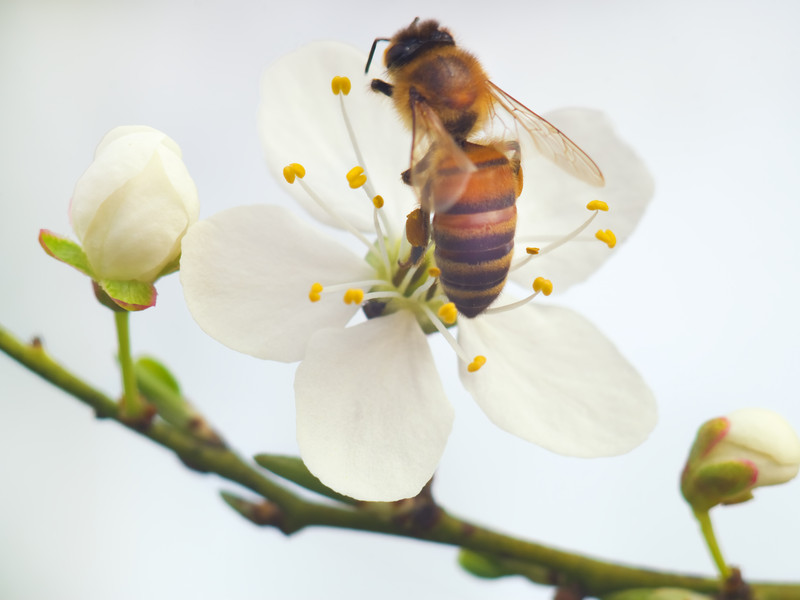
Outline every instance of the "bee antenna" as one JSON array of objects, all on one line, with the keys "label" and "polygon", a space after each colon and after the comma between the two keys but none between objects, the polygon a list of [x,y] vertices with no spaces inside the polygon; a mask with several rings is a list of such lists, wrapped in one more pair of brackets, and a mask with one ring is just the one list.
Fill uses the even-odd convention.
[{"label": "bee antenna", "polygon": [[390,38],[376,38],[373,43],[368,58],[365,69],[365,74],[368,73],[369,68],[373,58],[376,48],[376,47],[379,42],[386,42],[390,41]]}]

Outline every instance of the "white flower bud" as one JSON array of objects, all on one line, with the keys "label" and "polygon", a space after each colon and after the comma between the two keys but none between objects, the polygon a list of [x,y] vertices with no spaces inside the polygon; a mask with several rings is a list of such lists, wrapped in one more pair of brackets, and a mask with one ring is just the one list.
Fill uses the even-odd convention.
[{"label": "white flower bud", "polygon": [[76,184],[70,208],[70,218],[96,279],[122,281],[135,280],[152,283],[164,269],[179,257],[181,238],[197,219],[199,210],[196,188],[181,158],[181,151],[177,144],[163,133],[146,126],[125,126],[112,129],[100,142],[92,163]]},{"label": "white flower bud", "polygon": [[754,487],[784,483],[794,478],[800,470],[800,439],[789,423],[779,414],[766,409],[748,408],[735,411],[728,415],[730,427],[726,435],[720,443],[715,446],[706,458],[717,461],[738,459],[751,461],[758,470],[757,480]]},{"label": "white flower bud", "polygon": [[800,470],[800,439],[789,424],[781,415],[769,410],[757,408],[736,410],[729,415],[708,421],[699,430],[682,476],[681,486],[685,498],[697,510],[707,510],[717,504],[730,504],[743,502],[752,498],[752,490],[757,487],[784,483],[794,478]]}]

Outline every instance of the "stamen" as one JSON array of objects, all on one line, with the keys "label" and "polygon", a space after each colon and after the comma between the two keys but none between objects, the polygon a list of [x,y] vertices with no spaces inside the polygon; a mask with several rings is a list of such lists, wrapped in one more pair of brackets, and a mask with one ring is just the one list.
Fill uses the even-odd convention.
[{"label": "stamen", "polygon": [[[401,281],[396,287],[401,290],[406,290],[412,283],[416,279],[419,268],[412,270],[408,267],[406,269]],[[398,273],[402,272],[402,269],[398,269]]]},{"label": "stamen", "polygon": [[447,325],[452,325],[456,322],[457,318],[457,310],[455,305],[452,301],[441,306],[438,311],[438,315],[441,320]]},{"label": "stamen", "polygon": [[311,302],[318,302],[321,298],[320,294],[323,290],[323,286],[319,283],[314,283],[311,287],[308,297]]},{"label": "stamen", "polygon": [[297,163],[293,163],[284,167],[283,172],[284,177],[289,184],[293,184],[295,180],[295,177],[299,177],[301,179],[305,176],[306,170],[301,164]]},{"label": "stamen", "polygon": [[586,206],[587,209],[592,211],[596,210],[607,211],[609,210],[607,203],[603,201],[597,200],[591,200]]},{"label": "stamen", "polygon": [[364,294],[363,290],[356,288],[349,288],[345,293],[343,297],[345,304],[361,304],[364,299]]},{"label": "stamen", "polygon": [[[425,302],[430,302],[433,298],[435,294],[438,282],[438,278],[442,273],[441,269],[434,267],[428,267],[428,279],[411,294],[410,300],[418,300],[425,294]],[[455,309],[455,304],[449,302],[453,307],[453,314],[452,321],[447,322],[448,326],[456,322],[457,313]],[[439,317],[442,317],[443,306],[439,311]],[[418,273],[422,270],[422,265],[415,271]]]},{"label": "stamen", "polygon": [[477,355],[471,363],[469,363],[467,368],[468,372],[475,372],[479,370],[486,362],[486,357],[481,355]]},{"label": "stamen", "polygon": [[616,244],[616,237],[612,230],[607,229],[604,231],[600,230],[594,235],[597,239],[607,244],[608,248],[614,248]]},{"label": "stamen", "polygon": [[520,307],[528,303],[541,293],[548,296],[553,292],[553,285],[551,281],[542,277],[537,277],[534,281],[532,285],[534,292],[525,298],[502,306],[491,307],[485,310],[483,314],[495,314],[515,309]]},{"label": "stamen", "polygon": [[380,251],[382,263],[387,274],[392,271],[388,254],[385,243],[384,235],[381,226],[379,217],[382,213],[381,209],[385,203],[381,195],[377,195],[373,197],[372,202],[374,207],[373,212],[373,223],[376,233],[376,242]]},{"label": "stamen", "polygon": [[394,290],[387,290],[364,293],[361,287],[384,286],[388,283],[381,279],[372,279],[353,282],[329,285],[324,287],[319,283],[314,283],[311,287],[309,294],[309,299],[313,302],[318,302],[321,298],[321,294],[323,290],[327,293],[345,290],[343,297],[343,301],[347,304],[360,304],[365,301],[375,299],[406,299],[403,295]]},{"label": "stamen", "polygon": [[305,176],[305,169],[297,163],[293,163],[284,168],[284,176],[288,183],[292,184],[295,180],[295,175],[299,178],[298,183],[314,202],[343,228],[351,233],[366,245],[368,249],[375,251],[377,250],[374,244],[368,240],[365,236],[337,213],[330,208],[312,189],[302,178]]},{"label": "stamen", "polygon": [[367,177],[364,173],[363,167],[357,166],[351,169],[347,174],[346,177],[351,188],[352,189],[356,189],[364,185],[367,181]]},{"label": "stamen", "polygon": [[339,95],[340,93],[344,95],[348,95],[351,89],[351,83],[349,78],[340,76],[334,76],[331,83],[332,90],[334,95]]},{"label": "stamen", "polygon": [[363,288],[381,285],[386,285],[387,281],[380,279],[365,279],[367,280],[351,281],[351,282],[328,285],[324,288],[326,292],[333,292],[343,290],[347,290],[355,288]]},{"label": "stamen", "polygon": [[[419,300],[424,294],[428,302],[433,296],[433,292],[431,291],[437,284],[437,280],[435,277],[431,277],[417,288],[409,298],[412,300]],[[430,268],[429,273],[430,275]]]},{"label": "stamen", "polygon": [[436,294],[438,286],[438,279],[430,279],[433,283],[428,289],[425,298],[426,302],[432,300]]},{"label": "stamen", "polygon": [[535,257],[544,255],[573,240],[588,227],[595,218],[600,210],[607,211],[608,207],[606,203],[598,200],[593,200],[587,204],[587,209],[592,210],[592,215],[582,224],[576,229],[543,248],[525,248],[528,255],[512,266],[510,270],[516,270],[522,267]]},{"label": "stamen", "polygon": [[405,298],[400,292],[389,290],[384,291],[380,291],[370,292],[364,295],[364,300],[367,301],[375,299],[381,299],[379,300],[390,299],[403,299]]},{"label": "stamen", "polygon": [[[436,317],[427,305],[421,303],[420,307],[434,326],[450,345],[456,353],[461,361],[467,364],[469,372],[473,372],[478,369],[486,362],[486,358],[481,356],[477,356],[471,359],[453,336],[444,325],[440,319]],[[470,369],[471,365],[475,365],[474,369]]]},{"label": "stamen", "polygon": [[[351,121],[349,118],[344,101],[344,95],[339,95],[340,107],[345,125],[356,156],[357,162],[360,165],[366,165],[367,164],[361,152],[355,136]],[[375,197],[375,192],[369,184],[365,189],[366,190],[370,198]]]},{"label": "stamen", "polygon": [[392,276],[391,282],[394,287],[398,289],[404,288],[406,287],[404,279],[408,273],[410,269],[410,265],[401,265],[397,269]]},{"label": "stamen", "polygon": [[[360,150],[346,107],[344,100],[344,94],[338,94],[340,103],[340,108],[345,126],[358,163],[360,165],[364,165],[364,169],[368,171],[368,166]],[[385,213],[381,213],[381,217],[384,229],[389,235],[389,237],[393,237],[394,232],[392,226]],[[365,180],[363,187],[369,198],[375,199],[376,193],[369,181]]]},{"label": "stamen", "polygon": [[428,269],[424,263],[420,263],[414,271],[411,279],[408,285],[414,285],[422,276],[427,274]]},{"label": "stamen", "polygon": [[533,283],[533,288],[536,293],[540,292],[547,296],[551,294],[553,290],[553,285],[551,281],[540,276],[536,278]]}]

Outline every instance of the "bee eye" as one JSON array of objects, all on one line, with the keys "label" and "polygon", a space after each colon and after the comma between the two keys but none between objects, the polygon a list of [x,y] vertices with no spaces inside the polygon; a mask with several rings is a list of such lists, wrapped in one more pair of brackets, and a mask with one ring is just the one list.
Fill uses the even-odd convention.
[{"label": "bee eye", "polygon": [[410,55],[418,44],[415,42],[413,43],[398,43],[390,47],[387,51],[385,58],[386,66],[389,67],[405,63],[410,59]]},{"label": "bee eye", "polygon": [[449,32],[445,30],[439,29],[431,36],[431,40],[439,43],[450,44],[455,44],[454,40]]}]

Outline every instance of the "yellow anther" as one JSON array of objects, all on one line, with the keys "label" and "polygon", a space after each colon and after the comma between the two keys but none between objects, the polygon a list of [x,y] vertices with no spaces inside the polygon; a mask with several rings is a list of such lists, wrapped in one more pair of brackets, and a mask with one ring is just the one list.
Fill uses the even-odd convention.
[{"label": "yellow anther", "polygon": [[364,170],[361,166],[356,166],[349,171],[346,176],[349,183],[349,185],[352,189],[356,189],[360,187],[366,183],[367,179],[366,175],[364,175]]},{"label": "yellow anther", "polygon": [[351,83],[349,78],[341,76],[335,76],[331,82],[331,86],[333,94],[337,95],[341,93],[344,95],[348,95],[351,89]]},{"label": "yellow anther", "polygon": [[435,267],[430,267],[427,272],[430,277],[434,277],[435,278],[440,276],[441,275],[441,271],[439,268]]},{"label": "yellow anther", "polygon": [[319,283],[314,283],[311,287],[309,294],[309,300],[312,302],[318,302],[321,298],[320,294],[323,290],[323,286]]},{"label": "yellow anther", "polygon": [[475,372],[479,370],[486,362],[486,357],[481,355],[477,355],[473,360],[467,367],[469,373]]},{"label": "yellow anther", "polygon": [[616,244],[616,237],[612,230],[607,229],[604,231],[600,230],[594,235],[597,239],[607,244],[608,248],[614,248]]},{"label": "yellow anther", "polygon": [[456,307],[454,303],[450,302],[445,304],[440,307],[438,311],[438,315],[442,322],[447,325],[451,325],[455,323],[457,318],[457,311]]},{"label": "yellow anther", "polygon": [[586,206],[587,209],[591,211],[601,210],[602,211],[608,211],[609,209],[607,203],[603,201],[598,200],[594,200],[589,202]]},{"label": "yellow anther", "polygon": [[548,296],[552,293],[553,289],[553,285],[551,281],[543,277],[537,277],[533,283],[533,290],[536,292],[540,292],[546,296]]},{"label": "yellow anther", "polygon": [[296,177],[303,178],[306,173],[305,168],[301,164],[297,163],[293,163],[283,168],[283,173],[284,177],[289,184],[294,183]]},{"label": "yellow anther", "polygon": [[384,200],[381,195],[376,195],[372,200],[373,204],[376,209],[381,209],[384,205]]},{"label": "yellow anther", "polygon": [[527,254],[531,255],[535,255],[539,253],[540,249],[536,247],[526,247],[526,250]]},{"label": "yellow anther", "polygon": [[343,299],[346,304],[361,304],[364,298],[364,294],[363,290],[356,288],[351,288],[346,291],[344,295]]}]

